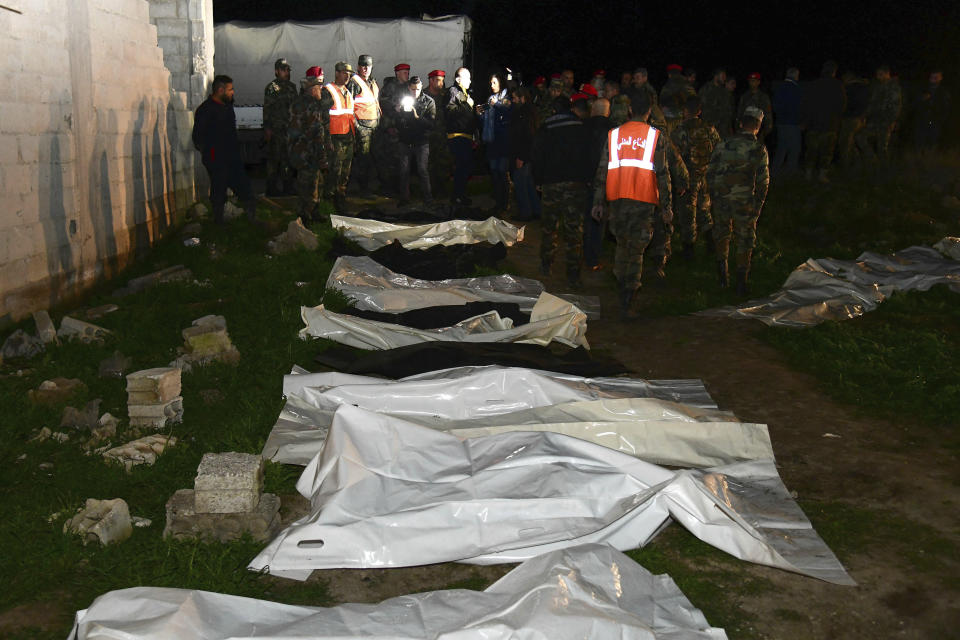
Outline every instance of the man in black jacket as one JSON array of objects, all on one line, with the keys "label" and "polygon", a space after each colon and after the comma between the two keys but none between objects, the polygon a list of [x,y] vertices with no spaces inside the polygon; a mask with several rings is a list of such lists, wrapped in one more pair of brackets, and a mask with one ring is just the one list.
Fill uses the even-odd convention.
[{"label": "man in black jacket", "polygon": [[475,103],[468,92],[471,81],[470,71],[462,66],[456,72],[454,85],[450,88],[444,116],[449,150],[454,159],[454,179],[452,200],[455,205],[469,205],[470,201],[466,196],[466,187],[473,168],[473,137],[476,127]]},{"label": "man in black jacket", "polygon": [[196,109],[192,134],[194,146],[202,153],[202,161],[210,180],[210,195],[214,220],[218,224],[223,224],[227,187],[231,188],[244,205],[248,221],[253,221],[255,217],[255,204],[249,179],[245,173],[240,154],[233,103],[234,91],[232,79],[224,74],[214,77],[210,96]]},{"label": "man in black jacket", "polygon": [[568,103],[557,101],[558,113],[546,119],[534,138],[533,157],[534,182],[542,187],[542,206],[541,273],[548,277],[557,247],[557,232],[561,222],[565,239],[567,281],[572,288],[580,287],[580,269],[583,245],[583,206],[586,196],[587,184],[592,177],[589,149],[590,145],[589,132],[581,119],[571,111]]},{"label": "man in black jacket", "polygon": [[401,110],[397,118],[400,153],[399,163],[400,181],[400,207],[408,204],[410,196],[410,157],[414,157],[420,181],[424,204],[428,205],[432,203],[432,197],[430,179],[428,168],[429,158],[429,137],[436,119],[436,106],[433,99],[422,91],[423,86],[419,76],[413,76],[408,82],[408,93],[401,98]]}]

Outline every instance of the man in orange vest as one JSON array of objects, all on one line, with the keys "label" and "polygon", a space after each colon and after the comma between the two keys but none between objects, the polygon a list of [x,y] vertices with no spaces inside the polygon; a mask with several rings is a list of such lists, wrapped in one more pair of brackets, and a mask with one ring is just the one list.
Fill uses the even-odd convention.
[{"label": "man in orange vest", "polygon": [[651,109],[650,98],[639,92],[631,110],[631,119],[608,133],[595,175],[592,215],[597,220],[603,219],[605,204],[610,222],[610,228],[617,241],[615,256],[614,273],[618,281],[621,318],[629,318],[631,305],[641,285],[642,266],[644,253],[653,236],[655,218],[671,208],[671,182],[666,149],[668,143],[664,133],[646,123]]},{"label": "man in orange vest", "polygon": [[349,63],[342,61],[335,64],[335,81],[325,85],[321,100],[321,109],[329,116],[328,133],[329,145],[327,155],[330,168],[328,178],[325,184],[325,197],[334,201],[334,206],[337,213],[344,213],[346,206],[346,187],[350,174],[354,149],[355,127],[355,117],[352,97],[346,87],[347,82],[354,70]]},{"label": "man in orange vest", "polygon": [[372,75],[373,57],[364,53],[358,57],[357,73],[352,76],[346,86],[353,99],[354,111],[356,119],[356,138],[354,152],[354,178],[361,192],[367,192],[371,174],[377,170],[371,150],[371,141],[380,122],[381,115],[379,101],[380,89]]}]

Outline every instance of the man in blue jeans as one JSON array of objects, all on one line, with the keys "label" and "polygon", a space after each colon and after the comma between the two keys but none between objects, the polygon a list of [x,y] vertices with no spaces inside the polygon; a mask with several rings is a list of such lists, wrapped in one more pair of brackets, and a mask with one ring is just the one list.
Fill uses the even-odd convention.
[{"label": "man in blue jeans", "polygon": [[452,201],[454,205],[469,205],[470,201],[466,196],[466,187],[473,168],[473,138],[476,127],[475,103],[468,93],[471,81],[470,71],[463,66],[456,71],[454,84],[449,91],[449,99],[445,107],[445,122],[449,149],[454,159],[454,179]]}]

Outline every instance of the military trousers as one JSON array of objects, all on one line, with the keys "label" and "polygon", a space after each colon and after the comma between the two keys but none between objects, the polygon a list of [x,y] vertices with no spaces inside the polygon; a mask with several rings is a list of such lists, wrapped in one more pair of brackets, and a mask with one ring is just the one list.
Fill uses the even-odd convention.
[{"label": "military trousers", "polygon": [[752,201],[746,202],[739,200],[715,195],[713,201],[713,237],[716,244],[717,259],[725,261],[728,256],[732,237],[735,239],[737,250],[737,267],[749,267],[749,256],[756,244],[756,231],[759,214]]},{"label": "military trousers", "polygon": [[321,169],[316,166],[305,165],[297,171],[296,182],[296,186],[299,202],[300,215],[309,218],[313,213],[319,201],[319,195],[323,187],[323,179]]},{"label": "military trousers", "polygon": [[370,178],[375,174],[379,176],[379,169],[372,151],[373,139],[376,133],[378,121],[372,120],[357,123],[352,171],[352,178],[363,192],[368,190]]},{"label": "military trousers", "polygon": [[548,266],[552,263],[558,248],[558,232],[561,228],[564,239],[566,271],[568,280],[574,281],[579,278],[583,247],[583,206],[586,188],[582,182],[561,182],[542,185],[543,197],[541,215],[541,225],[542,231],[540,253],[542,265]]},{"label": "military trousers", "polygon": [[619,199],[608,204],[610,229],[616,240],[616,246],[613,271],[622,289],[634,289],[640,287],[644,254],[653,237],[655,220],[658,216],[656,205],[627,199]]},{"label": "military trousers", "polygon": [[808,130],[805,135],[806,143],[805,168],[808,170],[823,170],[828,168],[832,162],[835,149],[837,136],[835,131],[820,131]]},{"label": "military trousers", "polygon": [[894,123],[881,123],[868,123],[858,131],[855,137],[857,147],[865,161],[875,162],[880,161],[886,163],[889,159],[889,147]]},{"label": "military trousers", "polygon": [[267,143],[266,164],[266,172],[268,185],[277,181],[277,180],[286,181],[290,179],[292,172],[288,153],[287,138],[287,133],[286,129],[281,130],[273,129],[270,141]]},{"label": "military trousers", "polygon": [[330,197],[336,194],[345,195],[346,187],[351,171],[354,148],[354,139],[353,134],[331,135],[331,147],[328,154],[329,172],[324,190],[326,195]]},{"label": "military trousers", "polygon": [[705,175],[691,175],[691,187],[678,200],[678,223],[681,240],[684,244],[694,244],[699,234],[705,233],[713,227],[713,221],[711,213],[711,202]]}]

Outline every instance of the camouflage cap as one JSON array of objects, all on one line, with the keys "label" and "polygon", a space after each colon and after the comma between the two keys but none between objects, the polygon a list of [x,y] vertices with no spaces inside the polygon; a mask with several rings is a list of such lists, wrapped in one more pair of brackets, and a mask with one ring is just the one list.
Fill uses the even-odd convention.
[{"label": "camouflage cap", "polygon": [[373,66],[373,57],[368,54],[363,54],[359,56],[357,66]]},{"label": "camouflage cap", "polygon": [[285,58],[280,58],[275,61],[275,69],[279,69],[284,68],[289,69],[291,68],[288,62]]},{"label": "camouflage cap", "polygon": [[564,86],[562,78],[558,77],[551,77],[549,88],[557,88],[562,89]]},{"label": "camouflage cap", "polygon": [[758,107],[754,106],[747,106],[744,111],[744,115],[754,118],[762,123],[764,116],[763,110]]},{"label": "camouflage cap", "polygon": [[353,73],[354,70],[351,64],[345,61],[340,61],[335,64],[335,72],[344,72]]}]

